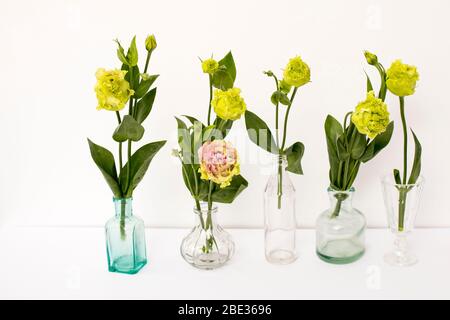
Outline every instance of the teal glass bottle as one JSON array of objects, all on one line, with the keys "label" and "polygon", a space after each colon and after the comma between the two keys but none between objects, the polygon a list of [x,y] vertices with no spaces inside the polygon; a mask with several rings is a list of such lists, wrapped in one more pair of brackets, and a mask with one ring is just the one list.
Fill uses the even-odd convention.
[{"label": "teal glass bottle", "polygon": [[133,215],[132,206],[132,198],[114,198],[115,212],[115,216],[108,221],[105,226],[108,264],[108,268],[110,272],[114,272],[130,274],[135,274],[147,264],[146,251],[145,230],[143,220]]}]

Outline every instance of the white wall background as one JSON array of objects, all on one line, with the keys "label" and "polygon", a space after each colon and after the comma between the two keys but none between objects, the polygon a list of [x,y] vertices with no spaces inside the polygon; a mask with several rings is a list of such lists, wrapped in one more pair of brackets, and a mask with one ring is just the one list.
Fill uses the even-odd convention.
[{"label": "white wall background", "polygon": [[[345,1],[255,0],[151,1],[1,0],[0,19],[0,111],[1,115],[0,222],[30,225],[102,225],[113,213],[110,191],[90,157],[86,137],[115,150],[116,146],[110,137],[117,122],[113,113],[95,110],[94,73],[98,67],[118,67],[113,39],[117,37],[127,44],[133,35],[137,35],[141,51],[146,34],[156,33],[158,47],[152,58],[151,73],[160,73],[157,99],[146,127],[145,142],[169,138],[168,144],[154,160],[146,177],[135,193],[135,211],[151,226],[189,226],[192,221],[192,202],[184,186],[178,165],[170,156],[170,149],[176,145],[174,115],[189,114],[205,119],[208,95],[207,79],[202,73],[197,57],[222,56],[231,48],[238,67],[237,85],[241,88],[249,108],[268,120],[273,118],[273,109],[269,99],[273,84],[261,71],[269,69],[280,72],[290,57],[300,54],[312,69],[312,83],[302,88],[291,113],[288,142],[299,140],[305,142],[304,176],[293,178],[298,194],[298,222],[301,227],[312,227],[318,214],[327,207],[328,164],[323,127],[328,112],[340,118],[364,98],[365,86],[364,68],[376,79],[377,74],[366,65],[362,53],[364,49],[375,51],[387,68],[396,57],[418,66],[421,76],[416,95],[407,99],[407,118],[424,145],[423,172],[427,180],[422,208],[418,220],[419,226],[450,226],[450,214],[446,181],[450,180],[448,135],[450,112],[448,100],[450,44],[448,39],[450,2],[446,0],[413,1],[349,0]],[[265,155],[244,139],[237,138],[243,160],[242,173],[250,182],[249,188],[231,205],[221,205],[222,220],[227,226],[262,226],[262,191],[267,180],[267,172],[256,163]],[[362,166],[356,185],[358,191],[354,205],[365,213],[370,226],[384,226],[385,220],[379,177],[401,163],[401,131],[397,130],[390,146],[368,165]],[[399,124],[398,101],[389,95],[388,102],[392,118]],[[242,133],[244,125],[243,120],[236,125],[235,137]]]}]

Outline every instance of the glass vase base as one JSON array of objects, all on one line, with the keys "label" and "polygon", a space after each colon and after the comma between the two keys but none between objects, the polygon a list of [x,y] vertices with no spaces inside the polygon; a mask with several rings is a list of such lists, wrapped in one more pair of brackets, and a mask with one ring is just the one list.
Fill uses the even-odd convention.
[{"label": "glass vase base", "polygon": [[185,257],[185,260],[190,264],[196,268],[204,270],[213,270],[221,267],[224,266],[229,259],[229,257],[225,255],[221,255],[216,253],[211,253],[213,254],[205,254],[197,256],[194,260],[192,257]]},{"label": "glass vase base", "polygon": [[356,245],[353,241],[349,240],[336,240],[334,241],[330,241],[320,250],[316,250],[316,253],[320,259],[328,263],[335,264],[348,264],[356,261],[360,259],[364,254],[365,250],[362,246]]},{"label": "glass vase base", "polygon": [[285,265],[290,264],[296,261],[297,257],[293,252],[286,250],[274,250],[267,253],[266,254],[266,259],[269,263],[281,265]]},{"label": "glass vase base", "polygon": [[147,264],[147,260],[142,261],[137,263],[134,262],[133,256],[129,255],[130,256],[122,256],[116,259],[108,268],[109,272],[128,274],[136,274]]},{"label": "glass vase base", "polygon": [[389,265],[398,267],[402,267],[411,266],[417,263],[418,261],[417,257],[414,254],[406,252],[407,253],[396,252],[398,251],[394,251],[387,253],[384,257],[384,261]]}]

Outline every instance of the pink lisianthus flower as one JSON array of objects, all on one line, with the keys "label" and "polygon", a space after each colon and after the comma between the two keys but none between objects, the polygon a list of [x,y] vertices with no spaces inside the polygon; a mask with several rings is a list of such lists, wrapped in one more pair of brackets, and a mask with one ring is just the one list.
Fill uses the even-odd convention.
[{"label": "pink lisianthus flower", "polygon": [[208,180],[220,185],[220,188],[224,188],[230,185],[233,176],[240,174],[240,168],[237,150],[230,143],[223,140],[206,141],[200,149],[199,147],[198,153],[200,164],[199,172],[201,173],[201,179]]}]

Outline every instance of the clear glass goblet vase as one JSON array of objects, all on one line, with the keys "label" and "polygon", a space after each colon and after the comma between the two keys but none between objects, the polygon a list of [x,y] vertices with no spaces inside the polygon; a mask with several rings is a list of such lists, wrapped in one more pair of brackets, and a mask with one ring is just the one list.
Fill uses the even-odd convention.
[{"label": "clear glass goblet vase", "polygon": [[214,205],[209,211],[207,203],[202,203],[200,209],[194,208],[196,221],[196,225],[188,235],[183,240],[180,249],[181,254],[185,261],[197,268],[209,270],[219,268],[228,262],[233,257],[235,245],[230,235],[217,222],[217,216],[218,208]]},{"label": "clear glass goblet vase", "polygon": [[394,266],[409,266],[415,264],[418,260],[415,254],[410,251],[407,241],[407,238],[414,228],[415,220],[419,209],[421,193],[422,193],[424,181],[423,176],[419,177],[415,184],[397,184],[391,174],[382,179],[382,184],[384,200],[390,230],[395,235],[394,248],[391,252],[387,253],[384,257],[385,262]]}]

